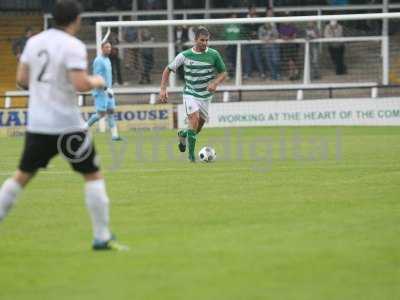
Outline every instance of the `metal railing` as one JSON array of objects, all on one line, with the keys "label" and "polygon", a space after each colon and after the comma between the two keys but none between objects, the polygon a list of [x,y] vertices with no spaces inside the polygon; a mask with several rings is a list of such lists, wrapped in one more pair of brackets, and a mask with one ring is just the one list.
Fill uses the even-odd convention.
[{"label": "metal railing", "polygon": [[[100,43],[102,39],[102,28],[121,28],[133,26],[135,27],[146,26],[152,27],[159,26],[163,26],[170,27],[178,25],[222,25],[227,23],[232,24],[261,24],[267,22],[273,23],[292,22],[326,21],[335,20],[339,21],[354,20],[386,20],[394,18],[400,18],[400,13],[376,13],[372,14],[361,14],[341,15],[319,16],[276,17],[262,18],[245,18],[223,19],[209,19],[187,20],[165,20],[143,21],[126,21],[96,22],[96,43],[97,54],[100,54]],[[305,43],[304,60],[304,69],[303,84],[310,84],[310,43],[338,42],[361,41],[376,41],[381,42],[382,72],[382,84],[389,84],[389,37],[386,35],[372,37],[349,37],[333,38],[329,39],[325,38],[311,40],[303,39],[297,39],[289,41],[276,40],[275,43]],[[241,45],[254,43],[259,44],[264,42],[259,40],[251,41],[247,40],[245,41],[218,41],[219,45],[235,44],[238,45],[236,71],[236,85],[241,85]],[[175,42],[169,37],[168,44],[168,61],[172,61],[175,56]],[[173,75],[170,78],[170,85],[175,86],[175,79]],[[215,41],[209,45],[216,44]],[[120,46],[129,46],[123,44]]]},{"label": "metal railing", "polygon": [[[378,89],[389,87],[380,85],[375,82],[365,82],[363,83],[329,83],[307,84],[272,85],[249,85],[245,86],[227,85],[222,85],[217,88],[217,92],[223,93],[223,102],[229,102],[231,98],[230,95],[231,92],[240,92],[238,93],[264,90],[262,91],[296,91],[296,100],[300,101],[305,99],[304,96],[304,92],[307,91],[324,90],[329,92],[329,98],[332,98],[332,93],[334,90],[353,89],[370,89],[370,98],[378,98]],[[125,87],[119,87],[114,89],[115,96],[126,95],[131,95],[136,94],[149,95],[148,104],[156,104],[158,99],[159,87],[143,87],[139,88]],[[13,99],[20,97],[25,97],[29,96],[29,92],[20,90],[21,91],[9,91],[5,92],[5,108],[11,108]],[[90,91],[85,93],[79,93],[78,100],[78,106],[85,106],[86,102],[84,98],[91,97]],[[182,93],[183,91],[182,87],[171,87],[167,90],[171,93]],[[399,84],[391,87],[400,88]],[[241,96],[238,101],[242,101]]]},{"label": "metal railing", "polygon": [[[301,6],[275,7],[274,10],[276,14],[288,12],[293,13],[305,13],[319,15],[329,14],[333,12],[342,12],[349,11],[361,13],[371,11],[383,11],[385,7],[381,4],[369,4],[367,5],[346,5],[334,6],[330,5],[320,6]],[[147,17],[151,16],[156,17],[168,17],[168,10],[139,10],[137,11],[121,11],[99,12],[86,12],[80,15],[83,20],[93,18],[114,18],[118,21],[122,21],[128,17],[134,20],[140,19],[142,17]],[[245,16],[248,11],[248,9],[244,7],[240,8],[223,8],[201,9],[174,9],[173,14],[173,19],[190,19],[194,16],[202,15],[206,18],[209,18],[210,16],[222,18],[229,14],[236,13]],[[52,17],[51,14],[44,14],[44,29],[49,28],[49,21]],[[389,4],[388,7],[389,11],[392,9],[400,9],[400,4]],[[265,7],[257,7],[256,9],[258,13],[265,13]]]}]

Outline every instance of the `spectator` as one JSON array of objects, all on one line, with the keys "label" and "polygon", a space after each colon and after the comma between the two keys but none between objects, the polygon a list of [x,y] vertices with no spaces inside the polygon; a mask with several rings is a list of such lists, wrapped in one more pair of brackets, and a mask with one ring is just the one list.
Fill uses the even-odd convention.
[{"label": "spectator", "polygon": [[[320,73],[319,52],[320,52],[319,45],[318,43],[310,43],[310,56],[311,74],[311,79],[320,79],[321,77]],[[320,38],[320,32],[315,22],[310,22],[307,24],[306,31],[306,39],[310,40],[313,39]]]},{"label": "spectator", "polygon": [[110,53],[109,58],[111,62],[112,67],[112,71],[113,85],[122,85],[123,83],[121,71],[121,61],[119,57],[119,50],[117,46],[115,46],[119,44],[119,40],[116,32],[112,30],[111,31],[110,35],[108,39],[110,42],[112,46],[111,55]]},{"label": "spectator", "polygon": [[[236,68],[237,50],[237,45],[235,44],[230,44],[232,45],[227,45],[225,51],[226,51],[227,61],[227,66],[228,76],[233,77],[235,73]],[[241,36],[241,25],[239,24],[225,24],[223,33],[226,40],[232,41],[239,40]],[[237,17],[236,13],[232,13],[229,17],[230,18],[235,18]]]},{"label": "spectator", "polygon": [[19,38],[13,42],[12,46],[12,50],[18,61],[19,61],[21,55],[29,38],[33,36],[34,34],[33,28],[31,26],[27,26],[24,32],[24,35]]},{"label": "spectator", "polygon": [[[138,65],[138,52],[137,48],[127,48],[125,54],[126,52],[125,61],[125,67],[129,70],[134,69],[132,70],[136,70]],[[124,30],[124,39],[126,43],[133,44],[138,42],[138,36],[137,29],[134,27],[125,27]]]},{"label": "spectator", "polygon": [[186,28],[184,26],[178,25],[175,30],[175,49],[176,53],[180,53],[181,52],[187,48],[184,44],[188,41],[188,32]]},{"label": "spectator", "polygon": [[[262,55],[265,59],[269,70],[271,75],[272,80],[280,80],[280,48],[278,43],[271,43],[279,37],[279,33],[274,23],[267,23],[263,25],[258,29],[258,38],[266,43],[261,46],[261,51]],[[273,17],[273,13],[272,9],[267,9],[267,17]]]},{"label": "spectator", "polygon": [[[298,50],[299,46],[295,43],[286,43],[281,46],[284,61],[287,61],[288,67],[288,76],[290,80],[298,80],[300,77],[299,71],[297,67]],[[282,23],[279,27],[278,31],[281,39],[285,41],[289,42],[297,38],[297,28],[291,23]],[[289,13],[286,13],[286,17],[290,15]]]},{"label": "spectator", "polygon": [[[188,42],[188,31],[186,27],[178,25],[175,29],[175,53],[179,53],[183,51],[187,48],[185,45],[186,42]],[[177,74],[180,80],[184,80],[184,71],[182,66],[177,69]]]},{"label": "spectator", "polygon": [[188,40],[193,43],[194,43],[195,39],[195,26],[189,26],[188,30],[187,31],[188,36]]},{"label": "spectator", "polygon": [[[254,64],[257,69],[262,79],[266,78],[265,74],[261,59],[260,48],[258,44],[248,44],[243,46],[244,56],[244,79],[250,78],[254,69]],[[259,24],[249,24],[245,26],[245,31],[247,39],[252,40],[258,40],[258,30]],[[247,17],[250,18],[257,17],[256,9],[255,6],[250,6],[249,11]]]},{"label": "spectator", "polygon": [[[151,83],[151,80],[150,73],[154,65],[153,48],[148,47],[150,48],[141,48],[140,50],[140,54],[142,65],[142,69],[141,78],[139,82],[139,84]],[[146,28],[140,30],[139,39],[139,40],[141,44],[150,44],[154,42],[154,38],[150,31]]]},{"label": "spectator", "polygon": [[[347,70],[346,66],[344,62],[345,47],[342,42],[330,42],[328,48],[329,53],[335,68],[337,75],[347,74]],[[343,27],[335,20],[331,20],[329,24],[325,26],[324,35],[325,38],[336,38],[343,37]]]}]

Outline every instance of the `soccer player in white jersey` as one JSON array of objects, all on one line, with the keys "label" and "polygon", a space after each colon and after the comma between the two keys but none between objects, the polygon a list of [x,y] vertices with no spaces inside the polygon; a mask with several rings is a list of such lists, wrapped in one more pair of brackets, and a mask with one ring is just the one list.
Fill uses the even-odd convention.
[{"label": "soccer player in white jersey", "polygon": [[115,106],[115,102],[114,93],[112,89],[112,70],[111,63],[109,57],[112,47],[110,42],[106,41],[107,42],[102,43],[101,48],[102,54],[96,57],[93,63],[93,74],[101,76],[105,80],[106,84],[106,89],[101,88],[99,89],[93,89],[92,94],[93,98],[94,96],[96,113],[92,115],[89,119],[87,123],[88,127],[92,126],[96,122],[107,115],[108,126],[109,126],[112,136],[112,141],[117,141],[122,140],[118,133],[118,129],[115,120],[114,116]]},{"label": "soccer player in white jersey", "polygon": [[221,56],[217,50],[208,47],[208,43],[210,35],[209,31],[204,27],[199,27],[195,32],[195,44],[193,48],[184,51],[178,54],[175,58],[164,70],[162,76],[160,92],[160,101],[165,104],[168,98],[167,87],[170,71],[175,72],[180,66],[184,65],[184,76],[185,86],[183,90],[183,100],[188,120],[188,129],[178,130],[178,136],[180,141],[178,145],[181,152],[185,152],[186,148],[186,138],[188,143],[188,157],[190,162],[195,162],[195,145],[197,135],[201,130],[208,117],[209,104],[217,87],[226,77],[226,68]]},{"label": "soccer player in white jersey", "polygon": [[33,37],[29,40],[21,56],[17,71],[17,84],[29,90],[28,122],[23,153],[16,173],[4,182],[0,190],[0,222],[7,215],[22,190],[34,176],[40,168],[45,168],[50,160],[59,153],[67,159],[74,170],[82,174],[85,181],[85,198],[88,210],[92,220],[94,239],[92,246],[94,250],[126,249],[116,242],[109,229],[109,200],[106,192],[105,183],[96,161],[96,154],[93,143],[87,133],[86,126],[78,108],[76,91],[82,92],[105,86],[104,79],[99,76],[89,76],[87,72],[87,53],[84,44],[74,36],[80,28],[80,19],[81,5],[75,0],[58,0],[54,8],[53,17],[56,26]]}]

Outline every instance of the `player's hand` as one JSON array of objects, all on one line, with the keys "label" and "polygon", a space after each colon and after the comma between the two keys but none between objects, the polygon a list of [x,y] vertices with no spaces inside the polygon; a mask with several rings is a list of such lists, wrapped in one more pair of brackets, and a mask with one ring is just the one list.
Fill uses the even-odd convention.
[{"label": "player's hand", "polygon": [[96,75],[95,75],[88,77],[90,78],[90,82],[93,88],[101,88],[106,86],[105,80],[100,76]]},{"label": "player's hand", "polygon": [[167,103],[168,97],[168,93],[166,89],[167,88],[161,88],[159,98],[161,103]]},{"label": "player's hand", "polygon": [[207,88],[208,91],[211,92],[215,92],[217,88],[217,84],[213,82],[209,84]]},{"label": "player's hand", "polygon": [[111,88],[107,88],[106,87],[105,92],[109,98],[113,98],[114,96],[114,92]]}]

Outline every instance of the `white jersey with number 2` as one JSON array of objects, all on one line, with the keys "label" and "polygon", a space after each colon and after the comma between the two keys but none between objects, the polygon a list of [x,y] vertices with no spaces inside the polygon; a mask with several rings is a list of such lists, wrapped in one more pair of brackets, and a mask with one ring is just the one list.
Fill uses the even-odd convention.
[{"label": "white jersey with number 2", "polygon": [[49,29],[29,39],[21,57],[21,62],[29,66],[29,97],[28,120],[27,130],[30,132],[48,134],[57,134],[75,131],[86,128],[78,106],[78,98],[75,90],[69,78],[68,72],[71,70],[87,70],[87,53],[85,45],[78,39],[71,35],[61,30],[55,29]]}]

